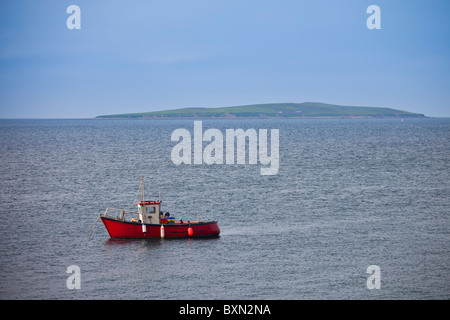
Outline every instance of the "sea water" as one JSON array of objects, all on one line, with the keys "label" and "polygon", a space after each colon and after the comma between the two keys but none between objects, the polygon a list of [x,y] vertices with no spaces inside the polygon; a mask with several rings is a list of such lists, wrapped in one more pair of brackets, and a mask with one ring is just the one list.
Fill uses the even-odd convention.
[{"label": "sea water", "polygon": [[[450,299],[450,119],[430,119],[271,119],[203,119],[203,129],[279,129],[279,169],[276,175],[260,175],[260,165],[242,164],[227,165],[187,164],[175,165],[171,159],[171,133],[180,127],[193,131],[193,120],[0,120],[0,238],[0,299],[372,299]],[[213,239],[137,240],[110,239],[100,220],[89,241],[89,235],[99,214],[109,207],[129,209],[138,194],[141,175],[145,176],[146,199],[156,199],[161,195],[163,209],[179,220],[197,220],[197,209],[201,220],[219,220],[221,236]],[[370,289],[368,267],[374,265],[379,268],[380,289]],[[79,289],[71,289],[68,282],[72,265],[79,268]]]}]

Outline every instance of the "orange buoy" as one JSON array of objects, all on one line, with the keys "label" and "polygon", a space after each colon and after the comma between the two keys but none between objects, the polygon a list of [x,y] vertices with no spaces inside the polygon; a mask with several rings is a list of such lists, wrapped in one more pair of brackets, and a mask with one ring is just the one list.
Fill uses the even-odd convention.
[{"label": "orange buoy", "polygon": [[191,236],[193,235],[193,230],[191,226],[189,226],[188,231],[188,235]]}]

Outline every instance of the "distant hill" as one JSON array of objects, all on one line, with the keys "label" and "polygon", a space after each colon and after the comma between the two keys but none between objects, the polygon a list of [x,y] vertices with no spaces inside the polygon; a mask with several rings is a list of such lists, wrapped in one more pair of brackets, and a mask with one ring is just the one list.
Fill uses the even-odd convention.
[{"label": "distant hill", "polygon": [[214,108],[185,108],[161,111],[97,116],[96,119],[163,119],[186,118],[375,118],[404,117],[425,117],[424,114],[420,114],[388,108],[372,107],[344,106],[321,103],[306,102],[304,103],[279,103],[261,104],[238,106]]}]

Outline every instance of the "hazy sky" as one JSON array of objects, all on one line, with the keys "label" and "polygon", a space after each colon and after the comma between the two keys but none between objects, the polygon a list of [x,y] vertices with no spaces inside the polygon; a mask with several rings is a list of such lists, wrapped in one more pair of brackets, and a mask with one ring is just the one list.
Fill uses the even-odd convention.
[{"label": "hazy sky", "polygon": [[[94,0],[0,0],[0,118],[83,118],[106,114],[152,111],[185,107],[215,107],[274,102],[320,102],[349,105],[390,107],[435,116],[450,116],[450,0],[291,0],[240,0],[130,1]],[[65,10],[73,4],[81,8],[81,30],[68,30],[66,23],[70,15]],[[369,30],[365,23],[370,16],[366,11],[371,4],[381,8],[381,30]]]}]

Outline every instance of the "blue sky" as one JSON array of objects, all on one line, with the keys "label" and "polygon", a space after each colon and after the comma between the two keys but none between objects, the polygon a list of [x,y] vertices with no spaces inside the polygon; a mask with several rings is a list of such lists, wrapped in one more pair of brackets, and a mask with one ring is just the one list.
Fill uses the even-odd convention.
[{"label": "blue sky", "polygon": [[[84,118],[107,114],[153,111],[185,107],[217,107],[261,103],[310,101],[350,105],[390,107],[435,116],[450,116],[450,0],[419,1],[415,0],[310,0],[306,1],[222,0],[197,1],[101,0],[42,0],[38,1],[2,0],[0,4],[0,118]],[[74,4],[81,8],[81,30],[70,30],[66,27],[67,7]],[[374,4],[381,8],[381,30],[370,30],[366,27],[367,7]]]}]

